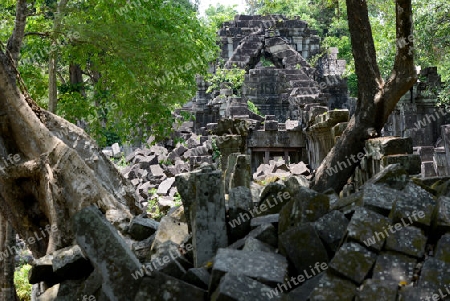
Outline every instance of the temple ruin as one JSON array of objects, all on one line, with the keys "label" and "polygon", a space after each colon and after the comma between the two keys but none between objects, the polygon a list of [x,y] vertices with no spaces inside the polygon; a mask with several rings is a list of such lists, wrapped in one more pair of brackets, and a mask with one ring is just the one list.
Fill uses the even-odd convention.
[{"label": "temple ruin", "polygon": [[[218,33],[222,59],[225,68],[240,68],[246,70],[240,97],[235,95],[225,83],[220,90],[207,93],[208,83],[201,78],[197,79],[198,89],[196,97],[182,109],[192,113],[195,117],[192,127],[193,132],[203,135],[214,134],[223,135],[224,131],[215,131],[217,125],[228,119],[248,120],[249,125],[244,138],[222,139],[219,147],[224,155],[239,152],[250,156],[252,172],[262,163],[267,163],[275,158],[283,158],[287,164],[302,162],[308,163],[311,169],[316,169],[344,130],[355,108],[356,99],[349,96],[346,80],[343,76],[346,64],[345,60],[338,59],[338,49],[333,48],[321,52],[320,41],[316,31],[309,28],[307,23],[298,18],[288,19],[280,15],[258,16],[237,15],[233,21],[225,22]],[[423,176],[448,175],[449,150],[445,151],[445,140],[441,136],[441,126],[450,123],[450,119],[445,108],[438,108],[436,90],[441,87],[441,81],[436,68],[426,68],[420,71],[420,79],[414,86],[399,102],[383,130],[382,136],[393,136],[412,139],[412,152],[402,150],[401,154],[416,155],[420,157],[419,168]],[[260,115],[255,114],[248,109],[247,101],[251,101],[258,108]],[[311,66],[307,60],[318,55],[316,66]],[[228,127],[228,135],[241,135],[232,128]],[[211,71],[215,72],[216,65]]]}]

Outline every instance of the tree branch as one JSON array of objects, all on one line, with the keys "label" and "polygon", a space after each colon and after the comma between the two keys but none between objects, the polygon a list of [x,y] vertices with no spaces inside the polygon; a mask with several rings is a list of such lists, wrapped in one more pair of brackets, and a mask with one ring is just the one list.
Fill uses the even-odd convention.
[{"label": "tree branch", "polygon": [[24,36],[26,22],[27,16],[27,0],[17,0],[16,11],[15,26],[12,34],[8,41],[7,46],[7,50],[11,56],[15,64],[17,65]]},{"label": "tree branch", "polygon": [[49,33],[33,32],[26,32],[24,35],[25,37],[35,35],[43,37],[50,37],[50,34]]},{"label": "tree branch", "polygon": [[[383,82],[376,59],[376,54],[368,13],[367,3],[366,0],[347,0],[347,9],[353,56],[355,61],[355,72],[358,77],[358,100],[363,107],[373,102],[373,93],[364,93],[364,91],[374,91],[374,89],[379,89]],[[363,74],[366,76],[359,76]]]},{"label": "tree branch", "polygon": [[387,121],[390,114],[395,107],[399,99],[410,89],[417,79],[417,73],[414,64],[414,53],[412,13],[412,9],[411,0],[396,0],[396,46],[397,50],[393,69],[389,78],[386,83],[384,90],[385,94],[384,97],[386,100],[383,105],[383,112],[382,117],[384,122]]}]

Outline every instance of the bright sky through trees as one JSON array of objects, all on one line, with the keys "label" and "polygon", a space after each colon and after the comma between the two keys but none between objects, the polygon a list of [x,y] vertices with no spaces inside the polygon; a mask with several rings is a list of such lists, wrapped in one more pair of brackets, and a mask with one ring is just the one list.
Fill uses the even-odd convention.
[{"label": "bright sky through trees", "polygon": [[220,4],[228,6],[237,5],[236,10],[241,13],[244,13],[245,9],[245,1],[241,0],[228,0],[224,1],[218,0],[200,0],[200,4],[199,9],[200,15],[204,16],[205,11],[209,6],[210,5],[217,6],[215,5]]}]

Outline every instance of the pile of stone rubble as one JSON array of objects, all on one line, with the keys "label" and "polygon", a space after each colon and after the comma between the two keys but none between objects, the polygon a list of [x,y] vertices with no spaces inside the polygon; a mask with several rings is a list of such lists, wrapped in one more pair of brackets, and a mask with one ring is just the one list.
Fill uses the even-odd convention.
[{"label": "pile of stone rubble", "polygon": [[35,261],[29,278],[32,283],[45,283],[51,287],[36,300],[76,300],[85,296],[93,296],[98,300],[330,300],[401,300],[416,301],[445,294],[450,278],[450,258],[447,251],[450,246],[450,178],[413,179],[398,165],[390,165],[364,184],[359,191],[347,197],[340,198],[334,193],[322,194],[308,188],[309,183],[305,176],[292,175],[263,186],[256,184],[229,186],[228,195],[224,194],[223,172],[205,163],[199,169],[175,176],[175,183],[184,205],[173,207],[159,223],[143,214],[134,218],[128,225],[111,225],[95,207],[86,208],[77,213],[74,223],[78,244]]}]

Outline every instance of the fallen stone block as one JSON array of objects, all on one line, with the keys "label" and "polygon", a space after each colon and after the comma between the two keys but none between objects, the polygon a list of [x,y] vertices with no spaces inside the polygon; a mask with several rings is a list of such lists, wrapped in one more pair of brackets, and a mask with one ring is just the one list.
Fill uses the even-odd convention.
[{"label": "fallen stone block", "polygon": [[418,287],[429,288],[433,289],[437,294],[439,289],[444,289],[444,285],[450,285],[450,264],[439,260],[435,258],[429,257],[425,261],[422,267],[421,272],[420,278],[418,283]]},{"label": "fallen stone block", "polygon": [[60,281],[59,277],[54,273],[52,264],[53,256],[51,255],[47,255],[33,261],[31,269],[28,276],[28,280],[30,284],[34,284],[38,283],[42,281],[46,283],[50,286],[56,283],[59,283]]},{"label": "fallen stone block", "polygon": [[377,280],[369,279],[364,282],[362,290],[356,295],[355,301],[371,301],[375,300],[380,301],[397,301],[398,282],[394,281]]},{"label": "fallen stone block", "polygon": [[228,246],[228,248],[233,249],[242,249],[245,244],[246,240],[250,237],[260,240],[260,241],[269,245],[275,248],[277,247],[278,243],[278,237],[276,228],[271,224],[262,224],[264,225],[259,226],[251,231],[247,236],[239,240]]},{"label": "fallen stone block", "polygon": [[403,154],[399,155],[394,155],[384,156],[381,161],[381,168],[384,168],[391,164],[400,164],[405,170],[408,174],[413,175],[420,174],[421,172],[421,160],[419,155],[415,154]]},{"label": "fallen stone block", "polygon": [[148,155],[165,156],[167,156],[168,152],[168,151],[165,147],[157,145],[152,145],[150,148],[150,153]]},{"label": "fallen stone block", "polygon": [[430,226],[436,203],[432,194],[431,194],[417,185],[409,182],[397,197],[397,199],[393,206],[390,216],[394,223],[400,223],[405,221],[411,225],[420,226],[426,228]]},{"label": "fallen stone block", "polygon": [[310,174],[310,172],[305,163],[301,162],[297,164],[291,164],[290,166],[290,170],[292,174],[297,175],[302,175],[306,176]]},{"label": "fallen stone block", "polygon": [[60,279],[67,280],[72,280],[85,278],[90,275],[93,270],[93,268],[89,261],[83,254],[79,246],[75,244],[75,246],[65,248],[57,250],[52,254],[53,258],[52,263],[53,271]]},{"label": "fallen stone block", "polygon": [[276,182],[273,183],[270,183],[264,187],[260,194],[260,203],[256,206],[254,210],[256,211],[257,216],[279,213],[281,209],[291,198],[290,194],[286,190],[286,185]]},{"label": "fallen stone block", "polygon": [[389,219],[380,214],[374,212],[365,208],[357,208],[349,224],[347,229],[349,238],[358,242],[362,245],[364,245],[368,248],[376,251],[380,251],[384,244],[386,238],[384,232],[392,222]]},{"label": "fallen stone block", "polygon": [[332,252],[336,252],[340,244],[346,233],[347,225],[348,227],[349,222],[345,215],[339,211],[334,210],[329,213],[318,219],[314,224],[317,233],[320,238]]},{"label": "fallen stone block", "polygon": [[345,243],[337,252],[334,257],[331,261],[329,267],[335,271],[339,274],[351,280],[357,284],[361,284],[368,274],[376,260],[376,254],[370,251],[357,243]]},{"label": "fallen stone block", "polygon": [[155,238],[156,234],[154,234],[149,237],[145,239],[135,243],[133,243],[132,248],[132,250],[135,255],[141,263],[145,262],[147,258],[151,258],[151,247]]},{"label": "fallen stone block", "polygon": [[330,204],[329,197],[326,195],[305,187],[300,187],[296,194],[291,196],[291,198],[288,203],[284,206],[280,212],[280,221],[278,231],[279,234],[281,234],[291,227],[294,227],[303,223],[314,222],[329,212]]},{"label": "fallen stone block", "polygon": [[336,300],[345,301],[352,301],[356,293],[356,287],[351,281],[345,280],[328,272],[326,272],[320,280],[318,285],[314,289],[309,297],[309,301],[338,301]]},{"label": "fallen stone block", "polygon": [[268,214],[270,215],[266,215],[258,217],[252,218],[251,221],[250,226],[253,228],[260,226],[264,224],[272,224],[275,226],[277,226],[279,221],[279,214]]},{"label": "fallen stone block", "polygon": [[258,301],[280,300],[280,295],[276,292],[272,288],[246,276],[241,274],[238,274],[231,272],[223,276],[217,289],[211,296],[211,301],[218,301],[222,300],[237,301],[251,300]]},{"label": "fallen stone block", "polygon": [[271,252],[275,253],[275,248],[271,247],[271,246],[260,241],[259,240],[252,237],[248,237],[245,241],[245,242],[244,246],[242,250],[245,251],[254,251]]},{"label": "fallen stone block", "polygon": [[275,248],[278,244],[278,237],[276,228],[271,224],[264,224],[254,229],[249,233],[247,237],[251,237],[260,240],[260,241],[269,245]]},{"label": "fallen stone block", "polygon": [[444,262],[448,264],[450,264],[450,254],[448,251],[450,248],[450,233],[447,233],[440,238],[437,244],[436,249],[435,258]]},{"label": "fallen stone block", "polygon": [[442,196],[438,198],[436,206],[436,213],[437,211],[436,217],[432,222],[432,227],[435,231],[439,233],[443,233],[450,232],[450,197],[449,197]]},{"label": "fallen stone block", "polygon": [[244,275],[254,279],[262,283],[273,287],[280,283],[284,283],[284,280],[287,275],[287,261],[282,255],[265,252],[251,252],[227,249],[219,249],[215,258],[212,270],[211,281],[209,287],[209,291],[215,291],[221,279],[226,273],[231,272]]},{"label": "fallen stone block", "polygon": [[158,205],[158,209],[159,207],[160,212],[166,212],[171,208],[176,206],[175,202],[173,197],[169,196],[161,196],[157,198]]},{"label": "fallen stone block", "polygon": [[148,170],[150,166],[158,164],[158,160],[156,156],[146,156],[136,155],[134,158],[133,163],[138,165],[140,169],[144,169]]},{"label": "fallen stone block", "polygon": [[[334,199],[334,202],[331,201],[332,196],[334,195],[329,195],[330,199],[330,208],[332,210],[338,210],[347,216],[351,216],[357,208],[362,207],[363,207],[364,203],[363,202],[363,192],[361,191],[357,191],[357,192],[341,198]],[[389,211],[385,214],[388,215]]]},{"label": "fallen stone block", "polygon": [[122,152],[118,143],[115,143],[111,146],[112,150],[114,159],[115,158],[120,158],[122,156]]},{"label": "fallen stone block", "polygon": [[143,240],[149,237],[154,234],[157,230],[159,226],[158,222],[154,220],[149,218],[145,218],[141,216],[136,216],[131,220],[129,228],[129,233],[132,238],[138,240]]},{"label": "fallen stone block", "polygon": [[407,287],[399,291],[399,296],[398,300],[401,301],[424,301],[432,300],[433,296],[436,295],[435,300],[440,300],[439,297],[439,293],[430,288],[414,287]]},{"label": "fallen stone block", "polygon": [[[127,300],[134,297],[140,285],[140,279],[136,280],[131,274],[140,268],[140,264],[138,260],[124,241],[110,223],[104,218],[99,210],[94,205],[80,210],[74,217],[74,230],[77,242],[83,252],[97,270],[101,271],[102,279],[102,290],[109,299],[114,300]],[[118,286],[117,283],[123,284]]]},{"label": "fallen stone block", "polygon": [[198,136],[194,134],[193,136],[189,138],[186,142],[187,142],[187,145],[189,149],[194,148],[200,145],[201,145],[200,142],[200,136]]},{"label": "fallen stone block", "polygon": [[405,281],[409,284],[414,275],[414,269],[416,265],[417,260],[405,255],[399,254],[394,254],[389,253],[385,254],[380,254],[377,258],[373,273],[373,280],[390,280],[396,282],[398,285],[401,281]]},{"label": "fallen stone block", "polygon": [[250,212],[253,208],[253,204],[250,189],[243,186],[238,186],[240,187],[231,188],[229,192],[228,211],[229,218],[228,225],[228,234],[229,242],[233,242],[246,236],[251,229],[250,225],[252,216]]},{"label": "fallen stone block", "polygon": [[282,301],[308,301],[311,294],[315,287],[317,287],[324,273],[322,273],[305,282],[305,283],[286,294],[282,296]]},{"label": "fallen stone block", "polygon": [[167,195],[168,193],[175,181],[175,178],[173,177],[165,179],[163,182],[162,181],[158,188],[157,193],[159,195]]},{"label": "fallen stone block", "polygon": [[118,299],[121,300],[148,301],[156,301],[167,300],[180,301],[184,300],[195,301],[202,301],[206,300],[207,292],[195,286],[189,284],[182,281],[159,272],[155,272],[151,277],[149,276],[143,277],[139,288],[135,298],[133,299]]},{"label": "fallen stone block", "polygon": [[208,287],[210,280],[211,275],[210,274],[207,270],[206,268],[192,268],[187,271],[187,273],[183,276],[182,280],[185,282],[200,288],[204,290],[208,290]]},{"label": "fallen stone block", "polygon": [[192,268],[192,264],[187,261],[181,253],[178,245],[170,241],[167,241],[162,244],[158,246],[158,249],[154,250],[155,252],[151,257],[151,261],[146,263],[146,269],[145,269],[147,273],[153,273],[154,271],[158,271],[170,276],[181,279],[189,268]]},{"label": "fallen stone block", "polygon": [[[396,224],[395,230],[397,231],[387,237],[386,242],[385,249],[398,252],[418,258],[420,258],[424,255],[427,238],[423,233],[421,229],[411,226],[402,226],[400,224]],[[399,227],[396,226],[400,225]]]},{"label": "fallen stone block", "polygon": [[214,169],[212,165],[207,165],[198,170],[192,172],[188,174],[183,174],[176,177],[178,191],[182,197],[183,205],[186,211],[186,216],[189,216],[189,221],[191,225],[192,235],[192,243],[194,247],[194,267],[200,267],[213,258],[218,248],[225,247],[228,245],[228,239],[226,231],[225,215],[225,203],[221,178],[221,171]]},{"label": "fallen stone block", "polygon": [[309,266],[316,263],[329,262],[327,252],[312,223],[306,223],[301,225],[291,228],[279,236],[279,249],[281,254],[285,254],[291,261],[299,273],[305,270],[310,270]]},{"label": "fallen stone block", "polygon": [[382,185],[375,185],[368,183],[366,183],[363,188],[362,193],[362,200],[364,207],[384,216],[388,216],[392,209],[392,208],[400,193],[399,191]]},{"label": "fallen stone block", "polygon": [[188,231],[187,224],[179,221],[179,220],[174,218],[170,216],[166,216],[162,218],[156,233],[155,239],[152,245],[152,251],[154,252],[158,249],[160,245],[167,241],[170,241],[179,246],[189,235]]},{"label": "fallen stone block", "polygon": [[161,177],[165,176],[164,171],[159,164],[155,164],[150,166],[150,172],[152,176],[156,177],[160,176]]}]

